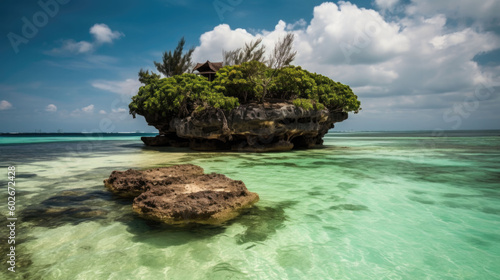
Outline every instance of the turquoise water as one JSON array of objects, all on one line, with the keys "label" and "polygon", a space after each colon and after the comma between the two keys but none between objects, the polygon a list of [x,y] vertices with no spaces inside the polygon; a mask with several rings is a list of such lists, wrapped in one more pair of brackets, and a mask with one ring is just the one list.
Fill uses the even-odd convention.
[{"label": "turquoise water", "polygon": [[[275,153],[252,154],[193,152],[186,149],[156,148],[144,147],[137,136],[97,141],[82,137],[63,142],[37,141],[46,143],[13,144],[0,145],[1,163],[4,170],[9,165],[16,165],[18,225],[16,239],[17,273],[6,272],[8,266],[4,263],[0,278],[11,279],[500,279],[500,131],[448,132],[442,137],[431,137],[429,132],[330,133],[325,139],[325,146],[320,149]],[[198,226],[178,228],[159,225],[137,218],[131,210],[130,201],[114,197],[104,189],[102,182],[114,170],[163,166],[181,163],[199,164],[208,172],[219,172],[244,181],[249,190],[259,193],[261,201],[246,214],[221,227]],[[0,246],[2,256],[9,252],[4,238]],[[7,231],[1,227],[0,234],[7,237]],[[0,199],[6,202],[6,193],[2,192]],[[0,182],[6,186],[7,177]]]},{"label": "turquoise water", "polygon": [[0,134],[0,144],[26,144],[41,143],[64,142],[76,142],[107,141],[128,140],[137,139],[141,136],[155,136],[155,134],[124,133],[108,133],[104,134],[94,133],[73,133],[69,134],[59,133],[48,133],[44,134],[31,133],[27,134]]}]

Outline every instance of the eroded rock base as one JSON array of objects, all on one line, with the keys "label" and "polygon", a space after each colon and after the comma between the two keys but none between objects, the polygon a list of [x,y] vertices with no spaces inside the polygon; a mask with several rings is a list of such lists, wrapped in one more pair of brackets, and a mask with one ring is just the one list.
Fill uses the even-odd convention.
[{"label": "eroded rock base", "polygon": [[199,166],[187,164],[141,171],[136,170],[118,171],[113,171],[109,178],[104,181],[105,186],[114,193],[123,197],[134,197],[133,210],[144,218],[175,225],[179,225],[191,223],[219,225],[238,216],[243,210],[250,207],[260,199],[256,193],[249,192],[242,181],[230,179],[224,175],[215,173],[203,174],[203,169]]},{"label": "eroded rock base", "polygon": [[156,116],[145,116],[149,124],[155,126],[159,131],[160,136],[152,137],[143,137],[142,141],[149,146],[162,146],[189,147],[194,150],[208,151],[213,150],[227,150],[247,152],[271,152],[310,148],[323,143],[322,139],[329,129],[334,128],[334,123],[344,121],[348,116],[346,112],[331,112],[327,110],[306,110],[289,103],[277,103],[253,104],[243,105],[229,112],[213,109],[208,109],[198,113],[194,113],[186,118],[176,118],[166,121]]}]

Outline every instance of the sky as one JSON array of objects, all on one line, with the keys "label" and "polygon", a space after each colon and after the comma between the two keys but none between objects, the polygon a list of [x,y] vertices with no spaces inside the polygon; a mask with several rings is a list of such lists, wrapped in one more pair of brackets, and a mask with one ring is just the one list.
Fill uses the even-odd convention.
[{"label": "sky", "polygon": [[500,0],[387,0],[331,2],[288,0],[267,1],[259,0],[196,0],[102,1],[53,0],[25,1],[5,0],[0,3],[0,32],[3,36],[0,42],[0,132],[157,132],[139,115],[135,120],[128,112],[128,105],[140,86],[137,76],[139,69],[155,70],[153,61],[161,61],[162,51],[174,49],[181,37],[185,37],[187,47],[195,47],[192,62],[221,61],[223,50],[231,50],[260,37],[270,51],[274,42],[289,32],[294,33],[297,56],[293,64],[350,86],[361,102],[362,110],[357,114],[350,114],[348,120],[335,124],[338,131],[432,130],[500,129]]}]

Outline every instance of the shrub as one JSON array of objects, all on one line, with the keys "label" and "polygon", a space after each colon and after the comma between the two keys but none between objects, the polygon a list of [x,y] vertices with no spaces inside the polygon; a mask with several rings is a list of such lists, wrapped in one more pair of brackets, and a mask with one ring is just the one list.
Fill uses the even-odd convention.
[{"label": "shrub", "polygon": [[240,105],[236,97],[228,97],[223,94],[224,88],[220,86],[214,85],[205,78],[194,74],[183,74],[167,78],[156,78],[146,79],[148,83],[141,87],[137,95],[132,97],[132,101],[129,105],[130,113],[134,115],[157,115],[165,118],[178,117],[184,117],[190,114],[199,107],[207,108],[210,107],[226,110],[230,110]]},{"label": "shrub", "polygon": [[361,110],[359,101],[349,86],[334,81],[322,75],[308,72],[300,67],[290,66],[279,69],[272,69],[257,60],[232,66],[225,66],[218,71],[214,81],[210,82],[204,77],[186,73],[167,78],[161,78],[157,74],[141,71],[139,73],[139,80],[145,85],[139,88],[138,94],[133,97],[129,106],[130,112],[134,117],[138,114],[165,118],[182,117],[211,108],[229,111],[241,104],[253,102],[262,102],[266,96],[286,100],[293,100],[293,104],[307,110],[321,110],[326,108],[332,112],[357,112]]},{"label": "shrub", "polygon": [[317,102],[317,101],[310,99],[300,98],[298,98],[293,100],[293,104],[298,107],[302,108],[306,110],[313,110],[311,109],[317,110],[321,110],[325,109],[325,106],[322,104]]}]

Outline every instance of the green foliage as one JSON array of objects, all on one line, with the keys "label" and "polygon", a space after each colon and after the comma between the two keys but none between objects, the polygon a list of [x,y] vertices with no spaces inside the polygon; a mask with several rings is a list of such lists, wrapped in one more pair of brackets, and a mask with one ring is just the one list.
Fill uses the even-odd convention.
[{"label": "green foliage", "polygon": [[160,75],[153,73],[149,73],[149,70],[145,71],[142,68],[139,72],[139,81],[144,84],[148,84],[152,82],[153,80],[161,78],[160,77]]},{"label": "green foliage", "polygon": [[260,44],[262,43],[262,38],[257,39],[249,43],[246,43],[243,48],[239,48],[229,51],[223,51],[223,64],[227,66],[230,65],[240,65],[246,62],[257,61],[257,62],[266,63],[268,67],[275,69],[281,69],[281,68],[289,65],[295,58],[297,52],[293,50],[293,46],[295,35],[291,32],[286,34],[283,38],[276,42],[273,50],[266,59],[265,54],[266,53],[265,46]]},{"label": "green foliage", "polygon": [[225,95],[237,97],[242,103],[260,101],[265,97],[269,87],[270,87],[272,80],[272,73],[274,70],[267,67],[264,63],[257,61],[251,61],[240,64],[242,65],[226,66],[222,68],[217,72],[217,76],[213,83],[226,87]]},{"label": "green foliage", "polygon": [[317,110],[321,110],[325,109],[325,106],[322,104],[317,102],[317,101],[310,99],[300,98],[298,98],[293,100],[293,104],[298,107],[302,108],[306,110],[313,110],[311,109]]},{"label": "green foliage", "polygon": [[290,65],[295,58],[297,52],[293,50],[293,44],[295,36],[293,33],[287,33],[281,40],[276,43],[272,53],[269,58],[268,64],[270,68],[279,69]]},{"label": "green foliage", "polygon": [[[315,108],[323,106],[332,111],[357,112],[360,110],[360,104],[350,87],[334,81],[325,76],[304,70],[299,66],[290,66],[279,69],[272,69],[257,61],[251,61],[239,65],[222,67],[217,73],[217,77],[212,84],[221,86],[225,88],[224,95],[227,96],[237,97],[242,104],[250,102],[259,102],[265,94],[267,88],[267,96],[276,99],[288,100],[301,99],[305,99],[315,101],[311,104],[317,104]],[[308,106],[305,102],[303,106]]]},{"label": "green foliage", "polygon": [[212,83],[218,86],[224,87],[225,90],[224,93],[226,96],[230,96],[238,98],[241,103],[245,103],[250,100],[254,100],[256,97],[257,89],[255,84],[248,78],[248,74],[246,68],[241,65],[237,65],[233,66],[226,66],[220,69],[217,73],[216,79]]},{"label": "green foliage", "polygon": [[254,61],[264,62],[265,46],[261,45],[262,37],[256,40],[249,43],[246,43],[244,48],[238,48],[234,50],[230,51],[223,51],[223,65],[239,65],[245,62]]},{"label": "green foliage", "polygon": [[167,119],[177,117],[183,117],[212,108],[228,111],[233,109],[240,105],[255,102],[262,102],[266,96],[285,101],[293,100],[294,105],[307,110],[322,110],[326,108],[332,112],[357,112],[361,109],[359,102],[349,86],[334,81],[329,78],[319,74],[309,72],[297,66],[289,66],[278,69],[273,69],[258,61],[251,61],[238,65],[222,67],[217,73],[214,81],[210,82],[204,77],[193,74],[183,74],[161,79],[158,74],[140,70],[139,79],[144,85],[139,90],[137,95],[133,97],[129,107],[131,115],[137,114],[157,118]]},{"label": "green foliage", "polygon": [[316,84],[314,80],[307,71],[303,70],[300,66],[297,67],[293,66],[290,66],[280,69],[277,74],[273,84],[270,90],[271,94],[271,97],[285,99],[293,99],[298,97],[316,100],[318,100],[317,95],[315,89]]},{"label": "green foliage", "polygon": [[359,102],[349,86],[336,82],[325,76],[304,70],[300,67],[292,66],[288,66],[279,70],[272,87],[270,95],[276,98],[289,99],[300,98],[313,100],[323,105],[331,111],[357,112],[361,110]]},{"label": "green foliage", "polygon": [[160,116],[164,118],[181,117],[187,116],[194,111],[200,112],[205,108],[218,108],[224,110],[230,110],[240,105],[237,98],[224,96],[222,92],[225,88],[214,85],[205,78],[194,74],[183,74],[172,77],[159,79],[155,77],[148,79],[148,83],[139,88],[139,92],[136,96],[132,97],[132,101],[129,105],[130,113],[134,115],[139,114],[139,115]]},{"label": "green foliage", "polygon": [[361,110],[360,105],[361,104],[357,97],[349,86],[334,81],[329,78],[319,74],[313,73],[308,73],[314,80],[316,84],[316,94],[319,102],[323,104],[331,111],[335,111],[352,112],[357,113]]},{"label": "green foliage", "polygon": [[171,77],[173,76],[182,74],[189,70],[192,65],[191,57],[194,51],[194,48],[189,49],[183,56],[183,49],[185,44],[185,40],[183,36],[179,42],[175,50],[166,52],[163,53],[162,62],[154,62],[155,65],[158,71],[167,77]]}]

